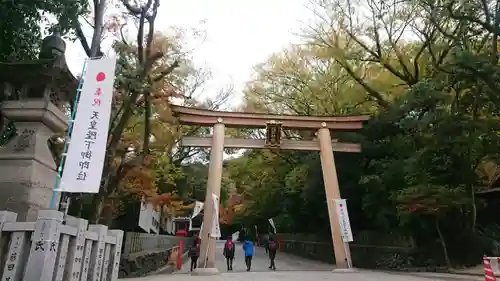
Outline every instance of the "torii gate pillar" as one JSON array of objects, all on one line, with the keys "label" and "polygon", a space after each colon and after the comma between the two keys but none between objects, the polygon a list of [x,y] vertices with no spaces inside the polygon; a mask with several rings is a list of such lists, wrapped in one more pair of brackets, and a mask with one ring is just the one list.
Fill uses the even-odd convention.
[{"label": "torii gate pillar", "polygon": [[336,199],[341,199],[339,186],[331,139],[330,131],[325,122],[323,122],[321,127],[318,131],[318,136],[320,147],[320,155],[322,170],[325,192],[330,222],[330,226],[336,263],[337,268],[348,268],[347,253],[350,253],[349,244],[342,241],[341,233],[338,214],[336,214],[336,207],[334,201]]},{"label": "torii gate pillar", "polygon": [[214,209],[220,206],[213,206],[212,193],[220,198],[221,182],[223,167],[224,140],[225,134],[225,126],[222,118],[217,118],[217,122],[213,127],[213,132],[209,163],[209,167],[205,202],[204,207],[203,228],[200,234],[201,241],[199,265],[199,268],[216,269],[215,259],[216,247],[216,239],[209,237],[212,227],[214,216]]}]

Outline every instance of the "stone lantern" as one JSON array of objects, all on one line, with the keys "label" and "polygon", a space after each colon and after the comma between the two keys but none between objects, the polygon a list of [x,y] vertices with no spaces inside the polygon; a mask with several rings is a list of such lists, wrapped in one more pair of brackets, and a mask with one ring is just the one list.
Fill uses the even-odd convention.
[{"label": "stone lantern", "polygon": [[[48,144],[49,139],[55,135],[64,133],[66,129],[70,108],[78,83],[77,79],[72,75],[67,66],[64,54],[66,46],[62,38],[57,33],[44,38],[38,60],[9,63],[0,63],[0,110],[4,118],[14,123],[17,134],[0,149],[0,210],[8,210],[18,213],[18,219],[32,220],[36,219],[38,210],[49,208],[57,173],[57,165]],[[54,203],[58,206],[60,196],[57,196]]]}]

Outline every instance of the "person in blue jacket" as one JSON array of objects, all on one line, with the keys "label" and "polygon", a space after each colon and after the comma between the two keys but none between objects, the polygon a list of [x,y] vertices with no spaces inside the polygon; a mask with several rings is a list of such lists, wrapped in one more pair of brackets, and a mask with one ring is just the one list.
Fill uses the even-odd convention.
[{"label": "person in blue jacket", "polygon": [[254,245],[252,241],[251,242],[248,238],[244,241],[243,245],[243,249],[245,257],[245,263],[247,267],[247,271],[249,271],[251,270],[251,266],[252,258],[254,254]]}]

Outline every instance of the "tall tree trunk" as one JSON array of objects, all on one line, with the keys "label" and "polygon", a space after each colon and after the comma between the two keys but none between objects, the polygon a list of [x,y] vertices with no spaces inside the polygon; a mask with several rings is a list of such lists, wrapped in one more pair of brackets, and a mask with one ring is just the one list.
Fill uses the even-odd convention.
[{"label": "tall tree trunk", "polygon": [[103,207],[103,213],[100,220],[100,223],[106,225],[110,228],[113,226],[114,212],[114,207],[115,209],[114,203],[115,205],[114,199],[107,199],[109,200],[108,203],[109,203],[107,206]]},{"label": "tall tree trunk", "polygon": [[443,234],[441,230],[439,220],[439,216],[436,216],[435,219],[435,225],[437,232],[438,233],[440,242],[443,252],[446,265],[449,268],[451,268],[451,262],[449,258],[447,247]]},{"label": "tall tree trunk", "polygon": [[[137,38],[137,69],[136,82],[142,84],[146,82],[150,83],[159,81],[164,77],[169,74],[179,66],[179,62],[175,61],[173,64],[166,68],[155,78],[150,81],[146,80],[150,74],[151,68],[156,61],[165,55],[161,52],[152,53],[152,46],[155,32],[154,27],[154,22],[156,18],[159,5],[159,0],[149,0],[141,6],[135,6],[128,0],[121,0],[122,4],[126,7],[129,14],[139,19]],[[133,113],[133,105],[135,105],[138,97],[142,94],[146,97],[146,105],[149,105],[149,93],[150,89],[142,90],[136,88],[128,89],[130,92],[128,99],[124,102],[121,108],[118,112],[122,113],[118,120],[116,125],[111,132],[106,154],[102,177],[103,179],[99,193],[95,195],[93,202],[95,207],[92,222],[98,222],[103,209],[103,202],[107,195],[111,194],[118,185],[119,178],[113,180],[113,170],[111,166],[116,155],[122,134],[129,120]],[[149,143],[150,127],[146,123],[145,138],[148,138],[144,145],[147,146],[145,150],[149,151]],[[107,0],[94,0],[94,6],[100,7]],[[96,32],[97,24],[93,34],[102,35],[102,29]],[[90,52],[92,49],[87,46],[87,49],[82,39],[82,46]],[[146,110],[146,117],[150,116],[151,111]],[[145,26],[149,28],[145,37]],[[143,43],[146,36],[146,44]]]},{"label": "tall tree trunk", "polygon": [[[104,16],[106,5],[106,0],[93,0],[94,10],[94,22],[92,38],[89,45],[88,41],[83,32],[81,24],[77,20],[75,26],[75,31],[78,38],[86,54],[90,58],[94,58],[102,56],[101,47],[102,34],[104,25]],[[81,213],[83,210],[83,204],[80,204],[74,212],[82,214]],[[96,219],[95,217],[89,221],[96,223],[99,221],[100,212]],[[102,204],[99,204],[98,208],[102,209]],[[99,193],[94,196],[94,198],[99,197]],[[83,195],[78,195],[81,199]],[[72,108],[72,110],[76,110],[76,108]],[[103,176],[105,175],[103,172]]]},{"label": "tall tree trunk", "polygon": [[108,191],[109,186],[113,171],[111,167],[114,158],[117,152],[121,137],[126,125],[133,113],[132,106],[138,98],[139,92],[133,90],[129,97],[123,104],[124,109],[123,113],[118,122],[115,128],[113,129],[110,140],[107,147],[106,156],[102,176],[103,179],[101,187],[98,193],[94,196],[93,201],[93,206],[95,207],[92,219],[91,220],[92,223],[97,223],[99,220],[104,206],[103,202]]},{"label": "tall tree trunk", "polygon": [[[470,145],[468,145],[468,162],[472,164],[469,167],[470,172],[467,178],[468,183],[471,194],[471,203],[472,215],[471,228],[472,232],[476,232],[477,210],[475,199],[475,185],[476,165],[472,158],[472,150]],[[473,110],[472,117],[474,126],[472,132],[472,137],[474,138],[476,134],[476,123],[478,116],[478,103],[477,98],[474,98]],[[471,143],[471,141],[468,142]]]},{"label": "tall tree trunk", "polygon": [[151,114],[150,93],[145,91],[144,96],[145,101],[144,99],[145,112],[144,119],[145,125],[144,129],[143,150],[143,155],[144,157],[148,155],[149,155],[150,150],[150,146],[151,128]]},{"label": "tall tree trunk", "polygon": [[89,57],[94,58],[101,55],[100,52],[100,48],[102,36],[103,28],[104,12],[106,4],[106,0],[94,0],[94,5],[95,5],[94,9],[95,13],[94,20],[94,30],[91,43]]},{"label": "tall tree trunk", "polygon": [[470,185],[471,197],[472,217],[472,221],[471,228],[472,232],[475,232],[476,230],[477,212],[477,209],[475,199],[475,189],[473,184]]},{"label": "tall tree trunk", "polygon": [[93,30],[92,38],[90,42],[86,38],[81,25],[79,21],[75,21],[75,32],[86,54],[89,58],[93,58],[97,57],[102,56],[101,47],[102,34],[104,25],[104,14],[106,6],[106,0],[93,0],[94,11]]},{"label": "tall tree trunk", "polygon": [[[123,112],[111,133],[111,138],[108,144],[106,154],[105,165],[104,163],[102,178],[103,178],[102,185],[99,192],[94,197],[93,204],[95,207],[93,217],[91,218],[91,222],[96,223],[98,222],[103,208],[103,201],[108,193],[113,191],[113,188],[117,186],[112,179],[113,170],[111,169],[112,161],[116,155],[122,134],[129,120],[133,113],[132,107],[141,93],[147,97],[146,117],[151,116],[151,112],[149,96],[149,90],[141,92],[137,90],[131,89],[131,93],[128,99],[124,103],[119,111],[119,112]],[[164,76],[168,75],[174,71],[179,66],[179,62],[177,60],[163,71],[161,75]],[[147,74],[144,69],[140,74],[138,78],[139,81],[144,81]],[[145,134],[150,135],[150,125],[149,120],[146,124]],[[147,151],[149,152],[149,137],[145,143]],[[115,180],[119,181],[119,178]]]},{"label": "tall tree trunk", "polygon": [[498,50],[498,39],[500,24],[500,1],[498,0],[495,3],[495,9],[494,20],[492,42],[492,50],[493,64],[495,65],[497,64],[499,59]]}]

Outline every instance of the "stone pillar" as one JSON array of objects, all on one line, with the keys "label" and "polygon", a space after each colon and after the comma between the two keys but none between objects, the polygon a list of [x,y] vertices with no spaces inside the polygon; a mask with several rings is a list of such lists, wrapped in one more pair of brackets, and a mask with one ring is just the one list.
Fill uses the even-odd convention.
[{"label": "stone pillar", "polygon": [[318,131],[318,137],[320,145],[320,154],[325,191],[327,201],[330,224],[336,262],[336,267],[340,269],[348,268],[348,264],[346,258],[346,249],[343,247],[348,247],[347,243],[344,244],[342,240],[339,220],[334,203],[334,199],[340,199],[340,192],[332,146],[332,142],[330,132],[325,123],[322,123],[322,127]]},{"label": "stone pillar", "polygon": [[213,273],[217,273],[216,268],[215,260],[216,250],[216,242],[215,238],[209,238],[213,220],[214,212],[212,193],[216,194],[220,199],[221,182],[223,163],[225,128],[222,118],[217,118],[218,123],[214,125],[213,130],[212,142],[208,177],[206,197],[204,207],[204,213],[202,234],[200,232],[201,244],[199,266],[201,268],[208,268]]},{"label": "stone pillar", "polygon": [[31,247],[27,261],[23,278],[24,281],[54,280],[55,268],[57,261],[58,252],[60,240],[61,229],[63,218],[63,213],[53,210],[43,210],[39,212],[34,231],[31,238]]},{"label": "stone pillar", "polygon": [[[57,175],[55,162],[48,145],[48,139],[57,132],[63,132],[67,127],[67,118],[62,111],[49,101],[42,99],[27,99],[15,101],[7,101],[2,104],[0,109],[7,118],[15,122],[17,132],[17,136],[11,140],[4,147],[0,148],[0,205],[0,209],[12,211],[18,213],[20,221],[26,220],[33,221],[37,218],[38,209],[49,209],[53,189]],[[55,198],[57,207],[59,198]]]}]

